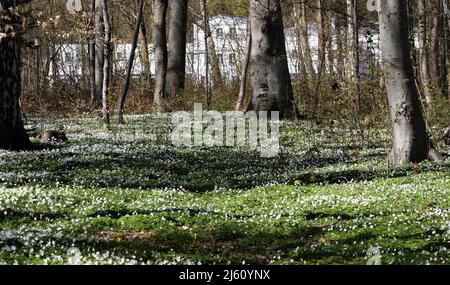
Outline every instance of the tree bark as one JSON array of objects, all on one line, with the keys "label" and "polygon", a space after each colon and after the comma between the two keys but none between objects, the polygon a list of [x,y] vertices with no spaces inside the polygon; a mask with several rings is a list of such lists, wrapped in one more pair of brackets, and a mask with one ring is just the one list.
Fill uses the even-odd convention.
[{"label": "tree bark", "polygon": [[[148,48],[148,43],[147,30],[144,15],[142,12],[141,19],[141,20],[139,36],[140,46],[139,44],[140,52],[140,56],[143,69],[143,78],[145,83],[149,83],[151,79],[151,67],[150,56]],[[140,8],[140,4],[139,1],[141,0],[136,0],[137,2],[137,10],[141,9]],[[142,9],[145,10],[145,1]]]},{"label": "tree bark", "polygon": [[110,123],[109,113],[108,106],[108,99],[110,79],[110,65],[111,59],[110,61],[111,49],[111,28],[108,8],[107,4],[107,0],[102,0],[102,11],[104,27],[104,51],[103,58],[104,56],[103,73],[102,96],[102,112],[103,120],[104,124],[109,125]]},{"label": "tree bark", "polygon": [[[0,149],[17,150],[22,150],[31,148],[31,143],[25,131],[21,115],[19,100],[21,92],[21,73],[20,69],[21,63],[20,31],[20,27],[17,24],[19,20],[17,16],[7,12],[7,8],[12,7],[14,3],[10,1],[0,1],[3,10],[0,15],[5,16],[0,23],[0,33],[4,33],[4,37],[0,38]],[[14,27],[13,31],[5,29],[10,26]],[[15,2],[20,5],[20,0]]]},{"label": "tree bark", "polygon": [[167,64],[167,58],[168,54],[167,49],[166,26],[166,17],[168,5],[168,0],[154,0],[154,42],[155,55],[156,67],[156,76],[154,96],[154,107],[157,112],[161,112],[163,107],[162,104],[162,99],[164,95],[166,82]]},{"label": "tree bark", "polygon": [[186,44],[187,24],[188,4],[188,0],[171,0],[170,3],[169,24],[168,57],[165,91],[163,99],[164,105],[170,106],[172,101],[176,96],[177,93],[183,91],[185,86],[186,68]]},{"label": "tree bark", "polygon": [[300,0],[300,12],[299,23],[301,43],[301,47],[303,51],[303,58],[304,58],[307,71],[309,78],[313,78],[315,73],[311,54],[311,49],[309,43],[309,33],[307,21],[307,13],[305,0]]},{"label": "tree bark", "polygon": [[123,125],[124,121],[123,115],[125,103],[126,98],[129,91],[131,76],[133,66],[135,58],[135,53],[137,45],[141,24],[142,19],[143,9],[144,0],[139,0],[137,16],[136,23],[133,36],[133,40],[130,54],[127,65],[127,70],[124,84],[119,102],[118,117],[118,123]]},{"label": "tree bark", "polygon": [[294,106],[291,81],[288,66],[281,4],[279,0],[252,0],[250,10],[252,45],[250,61],[250,69],[252,92],[252,96],[251,105],[255,111],[280,111],[280,118],[290,119],[295,117],[297,112]]},{"label": "tree bark", "polygon": [[96,30],[95,39],[95,91],[94,106],[98,107],[101,104],[103,91],[104,71],[103,73],[104,67],[104,30],[102,6],[102,0],[95,0],[96,7],[95,16],[95,32]]},{"label": "tree bark", "polygon": [[95,64],[96,60],[95,53],[96,48],[95,41],[95,14],[96,0],[90,0],[90,9],[89,30],[93,32],[89,36],[88,50],[89,72],[89,81],[90,91],[91,103],[95,106],[96,96],[95,72]]},{"label": "tree bark", "polygon": [[201,10],[202,14],[205,33],[206,50],[208,59],[208,64],[210,64],[211,70],[211,76],[212,86],[218,87],[223,84],[222,75],[220,67],[221,62],[220,64],[217,54],[214,40],[211,34],[211,29],[209,21],[209,15],[206,0],[201,0],[200,2],[201,6]]},{"label": "tree bark", "polygon": [[241,76],[240,81],[240,86],[237,103],[236,104],[235,110],[238,111],[241,109],[242,104],[245,97],[246,85],[247,87],[248,72],[249,64],[250,60],[252,43],[251,30],[251,26],[250,21],[248,21],[247,28],[247,42],[246,53],[242,68]]},{"label": "tree bark", "polygon": [[427,9],[426,0],[418,0],[418,7],[419,19],[418,28],[419,50],[419,68],[421,80],[423,88],[423,93],[426,104],[429,105],[431,102],[430,80],[429,63],[429,49],[427,41],[428,37],[428,33],[427,31],[428,27],[427,20]]},{"label": "tree bark", "polygon": [[429,139],[416,85],[415,81],[412,61],[410,55],[410,48],[407,11],[407,3],[403,0],[380,0],[380,6],[379,16],[381,48],[383,56],[383,63],[386,76],[386,84],[388,95],[390,117],[393,125],[393,132],[394,146],[388,158],[391,164],[418,163],[429,158],[435,160],[441,159],[438,153],[434,150]]}]

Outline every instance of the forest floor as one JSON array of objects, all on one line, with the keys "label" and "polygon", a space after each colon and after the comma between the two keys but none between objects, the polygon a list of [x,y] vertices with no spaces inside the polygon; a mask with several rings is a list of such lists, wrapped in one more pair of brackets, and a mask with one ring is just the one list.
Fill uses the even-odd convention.
[{"label": "forest floor", "polygon": [[295,124],[287,123],[282,126],[281,139],[282,152],[277,158],[261,158],[258,151],[244,148],[176,148],[169,143],[168,136],[171,126],[169,117],[132,116],[125,126],[114,126],[108,131],[93,119],[33,119],[29,123],[41,130],[59,129],[63,125],[70,142],[52,144],[52,148],[31,152],[14,152],[0,151],[0,264],[303,264],[450,264],[450,162],[439,164],[426,163],[401,167],[390,167],[384,159],[389,145],[389,137],[386,131],[365,132],[364,137],[341,125],[323,130],[309,123]]}]

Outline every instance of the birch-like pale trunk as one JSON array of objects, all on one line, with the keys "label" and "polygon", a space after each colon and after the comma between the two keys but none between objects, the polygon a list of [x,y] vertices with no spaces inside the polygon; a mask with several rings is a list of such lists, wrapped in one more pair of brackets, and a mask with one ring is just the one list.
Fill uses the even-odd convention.
[{"label": "birch-like pale trunk", "polygon": [[429,138],[416,84],[412,60],[410,54],[409,27],[407,13],[407,3],[403,0],[380,0],[380,6],[379,16],[381,48],[383,56],[383,64],[384,68],[386,85],[388,94],[389,111],[393,127],[393,138],[394,146],[388,158],[391,164],[418,163],[426,159],[437,160],[443,159],[442,157],[432,146]]}]

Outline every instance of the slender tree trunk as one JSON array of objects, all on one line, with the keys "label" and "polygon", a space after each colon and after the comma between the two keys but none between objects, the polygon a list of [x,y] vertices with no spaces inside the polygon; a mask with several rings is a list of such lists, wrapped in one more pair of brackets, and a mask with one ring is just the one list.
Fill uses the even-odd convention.
[{"label": "slender tree trunk", "polygon": [[354,80],[355,73],[355,67],[354,58],[355,60],[354,51],[355,51],[354,46],[355,45],[354,40],[354,30],[355,30],[353,18],[354,0],[346,0],[347,14],[347,30],[346,34],[347,44],[346,42],[347,48],[347,54],[345,62],[347,78],[350,82]]},{"label": "slender tree trunk", "polygon": [[345,74],[345,62],[344,57],[345,59],[346,55],[344,55],[344,36],[345,32],[343,31],[343,27],[341,22],[339,18],[336,22],[336,67],[337,75],[341,80]]},{"label": "slender tree trunk", "polygon": [[300,0],[300,12],[299,23],[301,43],[301,47],[303,51],[303,55],[309,78],[313,78],[315,73],[314,69],[313,64],[310,45],[309,44],[309,33],[307,21],[307,17],[306,0]]},{"label": "slender tree trunk", "polygon": [[429,50],[427,41],[428,37],[427,28],[427,9],[426,0],[418,0],[418,7],[419,19],[418,28],[419,50],[419,61],[421,82],[422,82],[424,98],[427,105],[431,103],[430,79],[429,64]]},{"label": "slender tree trunk", "polygon": [[137,45],[141,24],[142,19],[143,9],[144,0],[139,0],[137,16],[136,23],[133,36],[133,40],[130,54],[127,65],[127,70],[124,84],[119,102],[118,116],[118,120],[119,124],[123,124],[124,120],[123,115],[125,103],[126,98],[129,91],[131,76],[133,66],[135,58],[135,53]]},{"label": "slender tree trunk", "polygon": [[96,34],[95,39],[95,95],[94,104],[97,108],[101,104],[103,91],[104,74],[103,69],[104,71],[104,41],[103,43],[104,35],[104,30],[102,6],[102,0],[96,0],[95,25]]},{"label": "slender tree trunk", "polygon": [[170,0],[169,30],[168,51],[168,59],[166,79],[165,92],[163,99],[164,105],[170,106],[172,101],[176,96],[177,93],[183,91],[185,86],[186,68],[186,36],[187,32],[188,0]]},{"label": "slender tree trunk", "polygon": [[429,2],[431,5],[430,9],[432,13],[431,17],[432,21],[430,36],[430,73],[431,83],[433,88],[438,88],[439,86],[440,71],[439,64],[439,52],[440,54],[439,43],[440,21],[438,0],[433,0]]},{"label": "slender tree trunk", "polygon": [[252,92],[252,106],[255,111],[280,111],[280,117],[287,119],[294,118],[297,113],[294,106],[291,81],[288,66],[281,4],[279,0],[252,0],[250,10],[252,45],[250,61],[250,69]]},{"label": "slender tree trunk", "polygon": [[388,95],[390,117],[393,125],[393,132],[394,144],[393,149],[389,156],[389,161],[394,164],[399,164],[415,162],[418,163],[429,158],[435,160],[443,158],[432,148],[427,132],[426,125],[423,115],[418,92],[415,81],[412,61],[410,55],[410,48],[407,11],[407,3],[403,0],[380,0],[380,5],[379,18],[380,28],[381,48],[383,55],[384,70],[386,75],[386,84]]},{"label": "slender tree trunk", "polygon": [[211,70],[211,76],[212,86],[218,87],[223,85],[222,75],[220,67],[220,63],[216,52],[216,48],[214,40],[211,34],[211,30],[209,20],[209,15],[206,0],[202,0],[200,1],[204,27],[207,45],[206,43],[206,51],[208,54],[208,64],[210,64]]},{"label": "slender tree trunk", "polygon": [[94,106],[96,103],[96,85],[95,68],[96,58],[95,53],[96,49],[95,38],[95,14],[96,0],[90,0],[90,11],[89,30],[93,32],[89,36],[88,50],[89,66],[89,74],[90,92],[91,102]]},{"label": "slender tree trunk", "polygon": [[235,110],[238,111],[240,110],[245,97],[245,93],[247,84],[249,63],[250,61],[252,43],[251,28],[251,23],[252,22],[248,21],[247,28],[247,42],[246,53],[242,68],[240,83],[240,87],[239,91],[238,98],[236,105]]},{"label": "slender tree trunk", "polygon": [[110,80],[110,66],[111,58],[110,60],[111,50],[111,30],[109,13],[107,4],[107,0],[102,0],[102,9],[104,28],[104,51],[103,58],[104,56],[103,73],[102,98],[102,110],[103,120],[106,125],[110,125],[110,120],[108,106],[108,99]]},{"label": "slender tree trunk", "polygon": [[155,52],[156,70],[156,76],[154,96],[154,107],[157,112],[162,112],[162,99],[164,94],[166,82],[167,64],[167,58],[168,54],[167,50],[166,27],[166,17],[168,5],[168,0],[154,0],[154,38],[153,36]]},{"label": "slender tree trunk", "polygon": [[336,18],[332,9],[331,9],[335,3],[335,0],[331,0],[329,6],[330,4],[329,9],[327,13],[326,12],[327,18],[326,32],[327,38],[327,60],[328,70],[331,77],[332,78],[334,78],[335,74],[335,63],[334,65],[335,59],[333,36],[335,34],[336,22]]},{"label": "slender tree trunk", "polygon": [[[142,62],[143,68],[143,75],[144,81],[145,83],[149,83],[151,79],[151,65],[150,56],[148,48],[148,42],[147,31],[145,21],[143,13],[142,15],[139,37],[140,41],[140,57]],[[145,2],[144,5],[145,7]]]},{"label": "slender tree trunk", "polygon": [[438,83],[440,95],[444,98],[448,98],[448,83],[447,78],[448,74],[447,65],[447,59],[448,55],[447,44],[448,43],[447,38],[448,35],[446,27],[447,20],[444,10],[445,6],[442,0],[437,0],[438,4],[439,30],[438,34],[439,36],[439,43],[438,47],[439,51],[438,58],[439,56],[439,76]]}]

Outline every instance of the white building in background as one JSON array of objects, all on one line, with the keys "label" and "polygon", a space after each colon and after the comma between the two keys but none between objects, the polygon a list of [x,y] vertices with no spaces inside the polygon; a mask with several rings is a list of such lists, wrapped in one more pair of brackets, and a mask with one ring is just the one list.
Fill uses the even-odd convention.
[{"label": "white building in background", "polygon": [[[210,18],[211,36],[213,40],[221,71],[224,77],[230,82],[240,76],[242,64],[246,53],[247,39],[247,17],[239,17],[223,15]],[[57,67],[55,74],[51,71],[53,75],[59,78],[69,78],[76,81],[83,75],[82,64],[83,53],[87,55],[87,46],[76,44],[62,44],[57,46],[57,55],[56,62],[52,65]],[[194,24],[192,42],[187,44],[186,61],[186,73],[199,82],[204,80],[206,71],[205,64],[205,33],[202,26]],[[298,76],[300,70],[297,52],[299,51],[297,33],[295,28],[285,28],[287,54],[290,73],[294,77]],[[113,71],[122,73],[126,71],[127,63],[131,50],[131,44],[116,44],[114,48],[113,61]],[[379,62],[380,54],[377,33],[361,33],[360,39],[362,50],[371,52],[375,61]],[[317,70],[318,54],[318,37],[316,25],[309,25],[309,40],[313,61]],[[142,72],[142,68],[139,50],[137,48],[132,73],[133,77],[138,77]],[[152,77],[155,77],[155,62],[153,45],[149,45],[150,60]],[[368,72],[368,56],[361,55],[361,72],[363,76]]]}]

